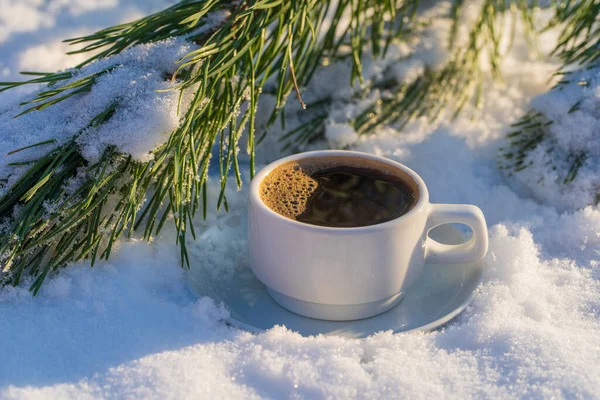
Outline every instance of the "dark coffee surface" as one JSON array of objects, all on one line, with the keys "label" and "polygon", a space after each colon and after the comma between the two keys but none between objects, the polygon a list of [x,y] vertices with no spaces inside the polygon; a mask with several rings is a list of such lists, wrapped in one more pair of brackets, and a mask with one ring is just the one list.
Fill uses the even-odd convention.
[{"label": "dark coffee surface", "polygon": [[317,157],[288,162],[277,167],[268,173],[262,181],[259,189],[261,199],[270,209],[287,218],[309,224],[333,227],[357,227],[378,224],[394,219],[406,213],[417,203],[419,195],[418,186],[408,175],[384,162],[376,160],[367,160],[351,156],[334,156],[330,157]]},{"label": "dark coffee surface", "polygon": [[412,208],[416,201],[414,192],[401,179],[383,174],[376,170],[365,168],[346,167],[342,166],[318,171],[310,175],[316,182],[316,188],[306,200],[304,211],[294,218],[298,221],[309,224],[334,227],[355,227],[373,225],[392,220],[406,213]]}]

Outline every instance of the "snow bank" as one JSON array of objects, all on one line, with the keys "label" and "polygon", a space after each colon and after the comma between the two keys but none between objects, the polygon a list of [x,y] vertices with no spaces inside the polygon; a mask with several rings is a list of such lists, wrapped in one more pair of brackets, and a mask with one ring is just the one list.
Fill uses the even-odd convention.
[{"label": "snow bank", "polygon": [[[525,185],[537,199],[565,210],[572,210],[600,202],[600,66],[592,69],[585,69],[564,77],[569,83],[560,86],[554,90],[536,97],[531,104],[533,111],[541,113],[543,122],[553,122],[544,129],[544,138],[523,160],[528,167],[513,174],[512,178],[519,184]],[[578,157],[583,157],[575,178],[565,186],[564,182]]]},{"label": "snow bank", "polygon": [[[509,125],[527,110],[529,98],[546,91],[547,74],[555,65],[527,60],[526,50],[519,46],[504,63],[520,67],[507,70],[507,87],[492,87],[476,120],[471,119],[471,109],[453,122],[443,120],[432,126],[416,120],[401,133],[390,127],[345,142],[351,149],[372,152],[407,164],[425,179],[433,202],[471,203],[483,208],[490,230],[490,248],[484,282],[468,309],[444,329],[431,333],[391,334],[386,331],[362,341],[330,337],[303,337],[280,326],[258,336],[228,328],[221,322],[227,311],[207,298],[196,299],[187,291],[172,231],[165,230],[162,237],[149,244],[138,242],[123,243],[111,259],[90,269],[88,263],[76,264],[48,281],[34,300],[24,286],[0,291],[0,398],[338,398],[595,398],[600,391],[600,212],[597,206],[569,212],[535,202],[524,193],[511,190],[496,165],[496,154]],[[196,220],[199,240],[188,244],[193,268],[207,268],[222,277],[246,262],[246,193],[232,187],[227,196],[232,211],[228,214],[211,212],[207,221]],[[344,117],[357,111],[343,98],[350,93],[337,65],[323,71],[306,91],[336,91],[341,101],[328,115],[333,123],[344,124]],[[279,157],[281,128],[274,127],[256,155],[262,164]],[[299,114],[286,111],[288,129],[301,122]],[[347,131],[332,130],[327,139],[348,138]],[[318,141],[305,148],[327,148],[326,141]],[[395,69],[402,77],[413,67]],[[265,94],[263,103],[273,102]],[[217,189],[218,178],[210,183]]]}]

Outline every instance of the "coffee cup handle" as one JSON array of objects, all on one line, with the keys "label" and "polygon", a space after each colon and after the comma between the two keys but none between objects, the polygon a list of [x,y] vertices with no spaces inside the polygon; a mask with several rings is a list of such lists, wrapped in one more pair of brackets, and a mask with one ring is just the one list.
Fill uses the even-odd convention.
[{"label": "coffee cup handle", "polygon": [[474,205],[452,204],[431,204],[425,231],[427,235],[432,229],[441,225],[452,223],[459,223],[467,225],[471,228],[473,233],[471,238],[467,241],[463,243],[455,245],[443,244],[429,237],[426,240],[426,261],[433,263],[467,263],[481,260],[487,252],[488,248],[488,236],[487,227],[484,215],[480,209]]}]

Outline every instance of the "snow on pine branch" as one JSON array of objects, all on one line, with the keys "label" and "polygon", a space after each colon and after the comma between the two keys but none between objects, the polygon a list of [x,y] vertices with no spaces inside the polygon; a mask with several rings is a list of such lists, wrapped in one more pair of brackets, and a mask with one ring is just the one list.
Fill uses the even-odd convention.
[{"label": "snow on pine branch", "polygon": [[501,162],[508,166],[506,170],[510,178],[520,186],[526,186],[534,198],[563,210],[572,210],[596,204],[600,201],[600,65],[592,68],[586,68],[567,74],[556,88],[533,99],[531,103],[532,111],[523,118],[509,138],[510,147],[501,157]]},{"label": "snow on pine branch", "polygon": [[[135,160],[148,161],[152,159],[151,151],[168,140],[169,134],[178,126],[181,116],[189,105],[189,96],[184,96],[178,113],[179,90],[167,90],[173,85],[166,75],[175,71],[177,60],[189,52],[192,45],[183,38],[172,38],[159,42],[136,46],[117,55],[97,61],[78,70],[71,70],[73,77],[55,86],[61,87],[89,75],[100,73],[91,90],[85,93],[72,96],[48,108],[27,113],[14,118],[28,106],[15,105],[0,112],[0,125],[2,129],[2,139],[0,143],[0,154],[5,155],[13,150],[44,141],[55,140],[55,144],[39,146],[0,158],[0,179],[10,178],[7,187],[19,177],[19,170],[24,171],[28,165],[16,168],[7,164],[35,160],[58,144],[62,144],[78,135],[77,141],[82,155],[90,162],[97,161],[108,146],[113,146],[120,152],[131,154]],[[114,114],[109,120],[97,127],[88,128],[90,120],[114,103],[118,104]]]}]

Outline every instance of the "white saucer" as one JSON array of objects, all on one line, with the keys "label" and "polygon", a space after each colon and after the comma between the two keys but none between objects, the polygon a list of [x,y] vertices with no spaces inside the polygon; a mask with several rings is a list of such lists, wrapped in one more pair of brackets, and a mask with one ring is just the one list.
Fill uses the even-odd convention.
[{"label": "white saucer", "polygon": [[[268,294],[265,286],[258,280],[247,266],[241,266],[234,273],[232,279],[217,279],[199,268],[188,270],[188,282],[191,290],[200,296],[211,296],[217,303],[222,302],[231,314],[226,323],[251,332],[262,332],[276,325],[282,325],[305,336],[321,334],[358,338],[365,337],[380,331],[406,332],[415,330],[426,331],[433,330],[443,325],[459,314],[469,304],[476,289],[482,281],[484,262],[466,264],[426,264],[423,273],[417,282],[407,290],[406,294],[399,304],[385,313],[367,319],[351,321],[327,321],[308,318],[289,311],[278,305]],[[464,241],[464,233],[449,225],[444,225],[432,231],[430,235],[440,242],[448,244],[457,244]]]}]

